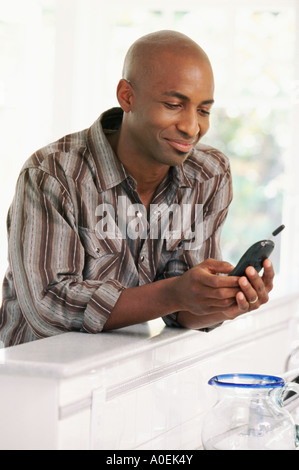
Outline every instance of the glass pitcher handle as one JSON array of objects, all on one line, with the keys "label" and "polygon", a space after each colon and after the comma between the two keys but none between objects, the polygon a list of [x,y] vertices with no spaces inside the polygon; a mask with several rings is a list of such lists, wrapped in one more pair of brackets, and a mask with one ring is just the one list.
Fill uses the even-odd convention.
[{"label": "glass pitcher handle", "polygon": [[[294,393],[299,395],[299,384],[293,382],[289,382],[280,390],[278,396],[278,400],[277,400],[280,407],[283,408],[285,405],[284,401],[287,394],[291,392],[295,392]],[[296,447],[299,447],[299,424],[295,424],[295,443]]]}]

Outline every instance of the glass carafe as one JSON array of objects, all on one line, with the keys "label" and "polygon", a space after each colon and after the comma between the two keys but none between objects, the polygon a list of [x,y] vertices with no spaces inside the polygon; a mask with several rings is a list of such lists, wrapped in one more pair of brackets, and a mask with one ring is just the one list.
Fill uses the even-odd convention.
[{"label": "glass carafe", "polygon": [[299,386],[292,383],[286,383],[282,378],[273,376],[249,374],[227,374],[213,377],[208,384],[217,388],[219,401],[207,414],[204,421],[202,432],[202,442],[205,450],[295,450],[299,443],[298,426],[296,426],[290,414],[283,406],[283,400],[290,390],[299,394]]}]

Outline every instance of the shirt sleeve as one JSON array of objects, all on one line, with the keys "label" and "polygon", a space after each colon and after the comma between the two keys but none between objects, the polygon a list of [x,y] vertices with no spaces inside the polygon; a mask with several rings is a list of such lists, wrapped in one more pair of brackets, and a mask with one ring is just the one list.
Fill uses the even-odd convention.
[{"label": "shirt sleeve", "polygon": [[118,281],[112,279],[105,282],[84,279],[83,274],[85,259],[85,252],[78,233],[73,206],[67,188],[52,176],[38,169],[28,169],[20,175],[10,217],[9,240],[10,263],[20,308],[26,320],[36,337],[43,338],[68,331],[84,331],[90,333],[100,333],[124,288]]}]

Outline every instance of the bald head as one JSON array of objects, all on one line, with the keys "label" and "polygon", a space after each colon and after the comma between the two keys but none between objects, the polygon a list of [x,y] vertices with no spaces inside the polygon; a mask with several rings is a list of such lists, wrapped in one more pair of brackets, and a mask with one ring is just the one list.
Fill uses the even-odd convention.
[{"label": "bald head", "polygon": [[199,45],[187,36],[179,32],[167,30],[163,30],[143,36],[134,43],[130,48],[125,59],[123,71],[123,78],[130,81],[135,84],[141,83],[150,79],[155,75],[161,73],[161,69],[166,65],[173,64],[175,59],[182,61],[190,59],[196,60],[200,64],[211,67],[209,59],[207,55]]}]

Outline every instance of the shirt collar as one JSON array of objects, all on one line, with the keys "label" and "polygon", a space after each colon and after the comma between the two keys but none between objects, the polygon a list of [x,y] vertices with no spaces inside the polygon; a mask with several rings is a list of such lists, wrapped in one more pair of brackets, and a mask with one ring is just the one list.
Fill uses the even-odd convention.
[{"label": "shirt collar", "polygon": [[[101,115],[88,131],[88,146],[94,158],[97,170],[99,183],[99,190],[104,191],[110,189],[120,184],[126,179],[132,180],[132,178],[126,171],[124,167],[113,151],[106,137],[105,132],[119,129],[121,125],[123,116],[123,110],[120,108],[112,108]],[[174,182],[180,187],[186,187],[191,188],[192,184],[186,174],[184,164],[171,168],[171,176]]]},{"label": "shirt collar", "polygon": [[112,108],[101,115],[88,131],[88,146],[94,158],[97,171],[100,191],[105,191],[118,185],[124,181],[128,176],[127,172],[122,164],[115,154],[106,137],[105,131],[117,130],[120,126],[122,121],[123,111],[119,108]]}]

